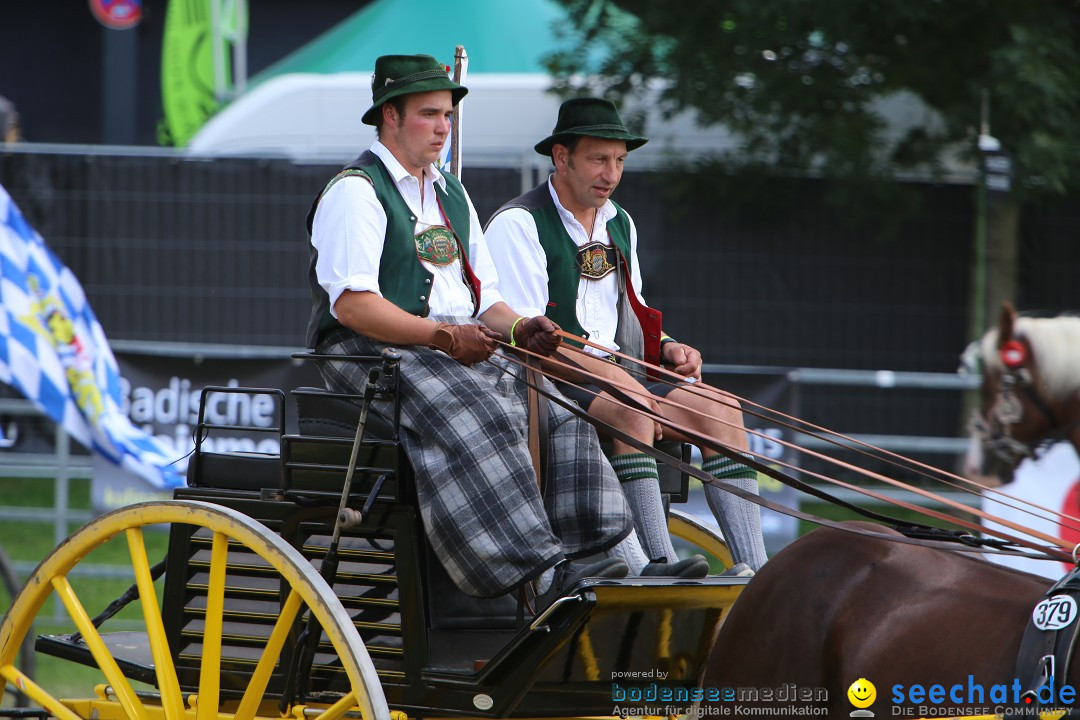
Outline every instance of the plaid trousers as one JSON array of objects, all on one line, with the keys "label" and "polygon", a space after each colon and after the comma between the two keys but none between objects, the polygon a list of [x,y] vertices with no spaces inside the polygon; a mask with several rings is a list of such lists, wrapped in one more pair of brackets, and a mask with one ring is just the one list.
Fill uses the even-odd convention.
[{"label": "plaid trousers", "polygon": [[[417,346],[400,347],[402,445],[414,469],[422,520],[430,543],[452,579],[465,593],[480,597],[498,596],[528,581],[560,559],[585,556],[608,549],[626,537],[632,528],[632,517],[618,481],[602,453],[593,427],[557,404],[548,402],[550,431],[548,481],[543,498],[537,485],[527,442],[527,386],[516,377],[521,369],[500,356],[468,368],[439,351]],[[327,388],[340,392],[363,392],[371,364],[355,361],[319,363]],[[317,349],[322,354],[378,355],[388,346],[344,329],[331,332]],[[389,403],[376,401],[371,411],[390,418]],[[460,324],[476,322],[470,318],[438,318]]]}]

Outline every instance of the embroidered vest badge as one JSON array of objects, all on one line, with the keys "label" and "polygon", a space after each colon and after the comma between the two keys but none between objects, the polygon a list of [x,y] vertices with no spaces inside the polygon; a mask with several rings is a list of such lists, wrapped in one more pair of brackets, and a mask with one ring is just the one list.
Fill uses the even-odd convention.
[{"label": "embroidered vest badge", "polygon": [[459,251],[457,242],[451,230],[443,225],[435,225],[417,233],[414,237],[417,255],[421,260],[439,267],[450,265],[459,258]]},{"label": "embroidered vest badge", "polygon": [[576,256],[578,266],[582,276],[591,279],[601,279],[616,269],[616,257],[614,247],[605,245],[599,242],[593,242],[581,247]]}]

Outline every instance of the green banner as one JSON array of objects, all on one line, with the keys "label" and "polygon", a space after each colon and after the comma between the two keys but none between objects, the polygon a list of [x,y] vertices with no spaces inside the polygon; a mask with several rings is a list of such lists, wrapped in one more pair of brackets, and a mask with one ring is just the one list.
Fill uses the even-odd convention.
[{"label": "green banner", "polygon": [[234,86],[231,57],[233,44],[241,34],[246,35],[247,23],[246,3],[235,0],[170,0],[166,13],[162,55],[162,100],[163,116],[158,129],[159,143],[163,145],[184,146],[213,114],[217,112]]}]

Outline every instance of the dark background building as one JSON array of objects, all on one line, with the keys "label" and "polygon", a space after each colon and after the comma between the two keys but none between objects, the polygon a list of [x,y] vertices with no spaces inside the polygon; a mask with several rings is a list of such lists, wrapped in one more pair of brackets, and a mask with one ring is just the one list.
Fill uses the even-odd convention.
[{"label": "dark background building", "polygon": [[[95,19],[86,0],[49,0],[45,2],[6,2],[0,27],[0,94],[14,102],[21,116],[24,138],[30,142],[95,144],[150,145],[157,144],[157,123],[161,116],[161,62],[166,0],[143,0],[143,21],[132,30],[107,29]],[[300,3],[283,0],[253,0],[249,3],[248,74],[254,74],[367,5],[369,0],[306,0]]]}]

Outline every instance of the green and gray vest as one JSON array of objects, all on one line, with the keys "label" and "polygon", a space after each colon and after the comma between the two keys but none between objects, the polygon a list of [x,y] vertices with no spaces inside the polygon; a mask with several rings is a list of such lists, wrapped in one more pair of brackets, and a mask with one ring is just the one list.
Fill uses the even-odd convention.
[{"label": "green and gray vest", "polygon": [[[417,218],[402,197],[393,179],[381,161],[369,149],[339,172],[316,197],[307,216],[310,261],[308,276],[312,294],[313,306],[307,329],[307,347],[315,348],[326,333],[341,326],[330,313],[329,296],[319,284],[316,272],[318,252],[310,240],[315,213],[322,196],[340,179],[350,176],[360,176],[370,181],[388,219],[378,278],[380,291],[384,297],[406,311],[422,317],[427,316],[433,274],[420,263],[414,239]],[[444,191],[438,182],[434,183],[436,196],[457,241],[462,264],[463,281],[471,290],[474,303],[474,314],[479,307],[480,285],[468,262],[469,239],[471,226],[469,209],[464,190],[455,176],[443,172],[447,184]]]},{"label": "green and gray vest", "polygon": [[[577,301],[581,270],[577,261],[578,248],[567,232],[550,192],[548,182],[502,205],[491,218],[510,208],[522,208],[530,213],[536,225],[540,244],[546,256],[549,300],[545,315],[569,332],[587,339],[589,335],[582,327],[577,316]],[[617,251],[618,299],[618,324],[614,338],[622,352],[654,364],[659,364],[662,314],[657,310],[647,307],[638,299],[630,282],[631,268],[630,221],[625,211],[613,202],[617,215],[606,224],[608,235]]]}]

